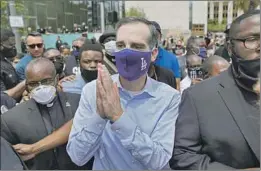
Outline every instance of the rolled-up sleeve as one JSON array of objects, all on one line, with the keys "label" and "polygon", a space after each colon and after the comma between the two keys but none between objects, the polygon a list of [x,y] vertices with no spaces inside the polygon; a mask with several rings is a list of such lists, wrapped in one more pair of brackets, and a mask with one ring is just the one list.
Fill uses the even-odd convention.
[{"label": "rolled-up sleeve", "polygon": [[149,170],[153,169],[160,170],[166,167],[172,155],[174,145],[174,141],[175,125],[178,115],[178,108],[180,101],[180,95],[176,93],[173,97],[170,103],[163,113],[160,119],[157,123],[155,128],[151,135],[149,135],[143,132],[134,121],[130,118],[131,114],[126,112],[129,111],[124,111],[123,115],[115,122],[111,125],[111,129],[114,131],[124,147],[131,153],[133,157],[149,169]]},{"label": "rolled-up sleeve", "polygon": [[[101,118],[96,112],[96,106],[91,106],[89,101],[96,101],[96,97],[92,95],[95,88],[95,84],[87,84],[84,88],[82,93],[80,102],[74,118],[73,123],[68,142],[67,147],[67,151],[72,161],[79,166],[81,166],[85,164],[92,158],[99,147],[101,139],[101,136],[106,125],[107,121]],[[95,104],[97,103],[92,103]]]}]

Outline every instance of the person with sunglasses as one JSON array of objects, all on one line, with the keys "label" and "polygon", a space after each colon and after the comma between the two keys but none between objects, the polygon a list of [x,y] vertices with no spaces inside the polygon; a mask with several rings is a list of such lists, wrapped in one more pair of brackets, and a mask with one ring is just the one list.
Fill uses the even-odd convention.
[{"label": "person with sunglasses", "polygon": [[[59,128],[68,121],[73,118],[78,106],[80,98],[80,95],[57,91],[58,76],[54,65],[49,59],[43,58],[37,58],[29,63],[26,69],[26,88],[29,93],[30,98],[31,99],[16,106],[1,116],[1,136],[4,138],[17,149],[16,145],[20,143],[34,143],[47,136]],[[24,156],[21,156],[30,170],[65,170],[92,169],[87,166],[79,167],[72,162],[66,151],[66,144],[61,144],[55,148],[42,153],[31,160]],[[18,149],[17,153],[21,153]]]},{"label": "person with sunglasses", "polygon": [[259,81],[260,65],[260,10],[254,10],[243,14],[234,20],[230,27],[228,43],[228,51],[233,63],[229,68],[218,76],[203,81],[184,91],[181,103],[179,109],[179,116],[176,123],[176,134],[173,155],[170,164],[171,168],[175,170],[232,170],[237,169],[260,170],[260,113],[259,96],[258,91],[255,91],[254,85]]},{"label": "person with sunglasses", "polygon": [[30,61],[31,61],[35,58],[42,57],[44,50],[44,42],[42,37],[40,33],[36,32],[31,32],[33,33],[29,33],[26,39],[26,45],[28,50],[28,54],[27,54],[17,63],[16,67],[16,71],[20,81],[26,80],[25,79],[25,71],[26,67]]}]

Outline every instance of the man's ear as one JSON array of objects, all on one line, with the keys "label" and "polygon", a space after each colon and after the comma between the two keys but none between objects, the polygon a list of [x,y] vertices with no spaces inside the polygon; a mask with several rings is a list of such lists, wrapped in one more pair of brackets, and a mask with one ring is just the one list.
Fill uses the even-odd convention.
[{"label": "man's ear", "polygon": [[232,50],[233,46],[231,42],[232,41],[227,41],[227,49],[229,56],[232,56]]},{"label": "man's ear", "polygon": [[154,48],[152,51],[151,62],[155,62],[156,59],[158,55],[158,48]]}]

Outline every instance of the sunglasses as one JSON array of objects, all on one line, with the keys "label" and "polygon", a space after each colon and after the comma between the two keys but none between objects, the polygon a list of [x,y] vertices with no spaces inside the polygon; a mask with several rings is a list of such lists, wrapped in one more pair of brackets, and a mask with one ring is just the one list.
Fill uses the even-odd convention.
[{"label": "sunglasses", "polygon": [[38,49],[39,48],[42,48],[43,47],[43,43],[38,43],[40,44],[36,44],[26,45],[32,49],[35,49],[36,45]]}]

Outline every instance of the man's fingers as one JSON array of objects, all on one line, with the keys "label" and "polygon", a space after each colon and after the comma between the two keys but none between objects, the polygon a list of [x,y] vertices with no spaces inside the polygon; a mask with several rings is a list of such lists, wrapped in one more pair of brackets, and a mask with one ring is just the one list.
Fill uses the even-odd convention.
[{"label": "man's fingers", "polygon": [[106,94],[104,89],[100,80],[97,80],[98,90],[98,97],[99,95],[102,99],[106,97]]},{"label": "man's fingers", "polygon": [[113,82],[109,73],[107,69],[104,65],[101,65],[99,68],[101,75],[101,79],[102,85],[104,88],[105,92],[108,92],[112,90],[113,88]]}]

